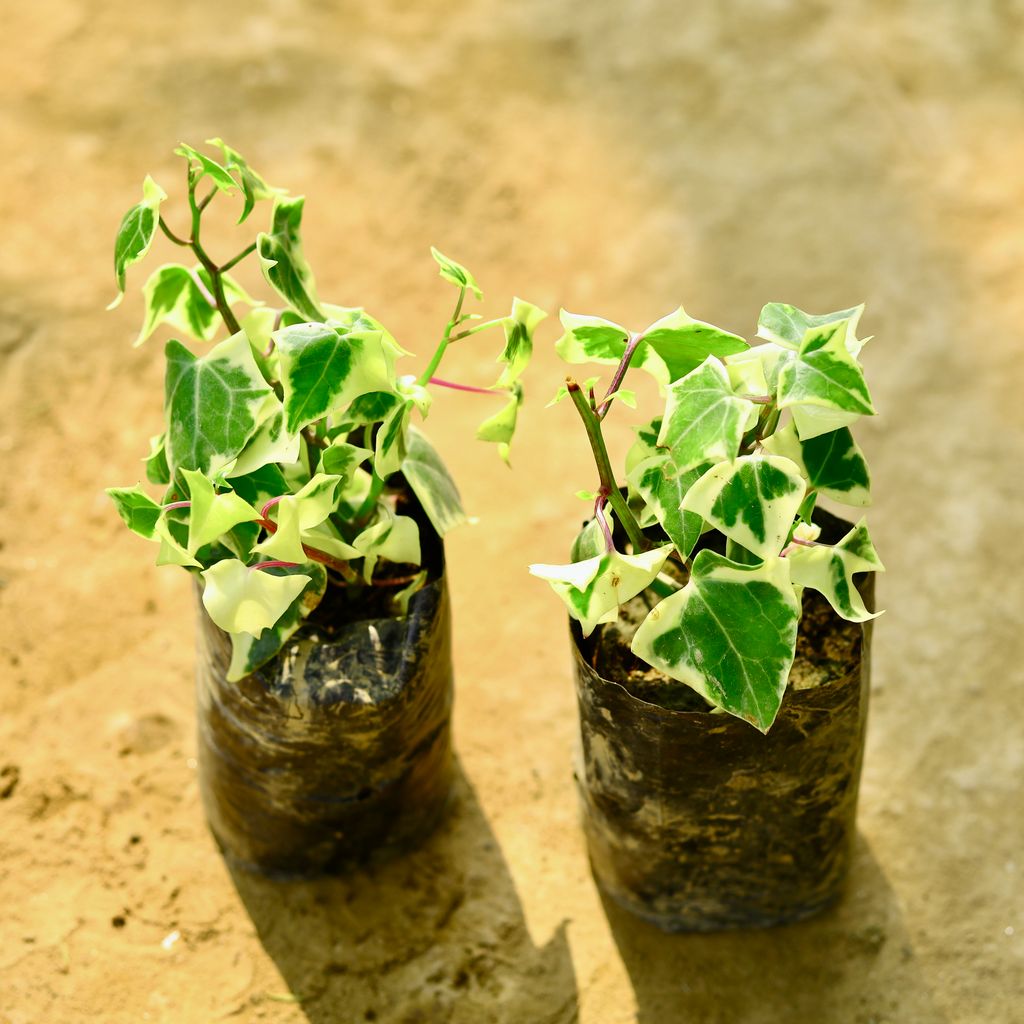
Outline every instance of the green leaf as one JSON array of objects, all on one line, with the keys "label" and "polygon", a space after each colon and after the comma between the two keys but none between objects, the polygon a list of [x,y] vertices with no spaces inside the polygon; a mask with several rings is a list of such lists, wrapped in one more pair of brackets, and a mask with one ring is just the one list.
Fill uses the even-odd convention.
[{"label": "green leaf", "polygon": [[232,176],[226,167],[203,154],[188,144],[182,143],[174,149],[174,153],[187,159],[192,167],[198,167],[199,173],[195,179],[196,185],[204,177],[209,177],[218,190],[231,194],[240,186]]},{"label": "green leaf", "polygon": [[788,536],[805,493],[805,483],[798,466],[789,459],[776,456],[753,455],[715,465],[690,487],[683,500],[683,510],[696,514],[731,540],[761,558],[767,559],[779,554]]},{"label": "green leaf", "polygon": [[795,425],[801,439],[806,440],[848,425],[862,415],[875,415],[861,368],[845,344],[848,320],[808,330],[796,357],[781,368],[778,381],[778,403],[780,408],[792,408]]},{"label": "green leaf", "polygon": [[235,172],[241,184],[244,200],[243,211],[237,223],[243,223],[251,212],[256,201],[274,198],[283,192],[283,190],[272,187],[248,165],[247,161],[237,151],[230,147],[219,138],[206,139],[207,144],[216,146],[222,150],[225,169]]},{"label": "green leaf", "polygon": [[516,383],[528,365],[533,351],[533,335],[538,324],[549,315],[537,306],[516,297],[513,301],[511,314],[503,323],[505,346],[498,358],[499,362],[506,364],[497,383],[497,387],[509,387]]},{"label": "green leaf", "polygon": [[[317,474],[295,494],[284,495],[269,511],[269,517],[276,522],[278,530],[256,546],[255,550],[270,560],[278,560],[301,563],[308,559],[302,548],[303,542],[318,547],[310,537],[310,532],[323,523],[335,509],[338,501],[338,489],[342,481],[341,476]],[[345,553],[337,555],[342,558],[357,557],[358,552],[346,545]]]},{"label": "green leaf", "polygon": [[174,469],[182,468],[195,469],[212,476],[233,462],[257,430],[259,414],[272,390],[260,373],[245,334],[241,331],[216,346],[199,359],[178,341],[172,340],[166,345],[165,413],[168,424],[167,447],[168,464]]},{"label": "green leaf", "polygon": [[201,472],[186,469],[181,472],[188,487],[191,504],[189,511],[189,528],[187,550],[193,555],[202,547],[213,542],[240,523],[257,521],[261,517],[258,511],[231,490],[217,494],[212,484]]},{"label": "green leaf", "polygon": [[160,547],[156,561],[156,566],[171,565],[189,568],[202,568],[201,564],[193,556],[175,533],[175,529],[187,532],[187,528],[171,522],[166,511],[156,524],[155,539],[159,541]]},{"label": "green leaf", "polygon": [[700,466],[683,473],[678,473],[667,455],[662,452],[636,465],[632,470],[628,479],[631,490],[639,495],[682,557],[687,559],[700,537],[703,527],[703,521],[700,515],[682,507],[684,498],[691,487],[700,477],[705,467]]},{"label": "green leaf", "polygon": [[169,484],[171,479],[170,471],[167,462],[165,448],[165,434],[155,435],[150,440],[150,452],[144,460],[146,477],[151,483],[162,485]]},{"label": "green leaf", "polygon": [[[582,562],[595,557],[601,557],[608,551],[608,547],[605,535],[598,520],[595,516],[585,524],[575,539],[572,546],[570,556],[574,563]],[[614,521],[613,514],[609,508],[605,508],[604,515],[610,532],[614,532]]]},{"label": "green leaf", "polygon": [[[613,322],[597,317],[573,314],[563,309],[560,313],[560,319],[566,333],[555,343],[556,352],[564,361],[574,364],[593,362],[610,365],[618,365],[625,354],[630,335],[627,329]],[[669,371],[663,359],[646,341],[641,341],[636,348],[629,366],[643,369],[662,385],[669,384]]]},{"label": "green leaf", "polygon": [[678,473],[683,474],[704,463],[733,459],[737,455],[751,403],[734,395],[724,366],[714,357],[709,357],[702,365],[669,386],[667,404],[657,442],[659,448],[667,449]]},{"label": "green leaf", "polygon": [[708,549],[696,555],[687,587],[660,602],[638,628],[630,648],[639,657],[669,677],[684,682],[716,706],[767,733],[776,716],[783,697],[794,655],[800,609],[789,576],[788,560],[772,558],[757,566],[741,566]]},{"label": "green leaf", "polygon": [[300,314],[309,321],[322,322],[325,318],[318,305],[313,276],[302,250],[300,228],[305,197],[292,197],[277,196],[274,202],[271,231],[257,236],[257,252],[264,277],[274,290]]},{"label": "green leaf", "polygon": [[853,573],[885,570],[877,555],[869,536],[866,524],[863,519],[835,545],[794,546],[787,555],[793,584],[813,588],[823,594],[836,612],[848,621],[861,622],[877,617],[881,612],[869,613],[853,581]]},{"label": "green leaf", "polygon": [[407,563],[420,565],[421,559],[419,528],[414,519],[406,516],[393,516],[369,527],[356,537],[353,543],[356,549],[364,555],[363,575],[365,580],[369,582],[378,561],[383,558],[394,563]]},{"label": "green leaf", "polygon": [[299,459],[301,448],[301,437],[299,433],[289,434],[284,428],[284,411],[276,396],[271,396],[263,413],[259,418],[259,426],[225,476],[230,477],[247,475],[270,463],[291,463]]},{"label": "green leaf", "polygon": [[777,393],[779,373],[784,366],[795,358],[794,351],[771,343],[765,343],[750,348],[745,352],[726,357],[724,361],[735,392],[741,394],[775,397]]},{"label": "green leaf", "polygon": [[864,308],[863,304],[852,308],[822,315],[809,314],[789,304],[777,303],[768,303],[762,309],[758,322],[758,336],[787,348],[799,349],[809,331],[846,321],[850,323],[845,339],[850,346],[851,354],[856,355],[863,343],[856,340],[855,332]]},{"label": "green leaf", "polygon": [[159,206],[168,196],[148,175],[144,181],[142,201],[130,209],[123,217],[115,240],[114,259],[115,276],[119,293],[107,308],[112,309],[119,305],[124,296],[126,268],[141,260],[149,252],[159,224]]},{"label": "green leaf", "polygon": [[356,427],[374,423],[382,422],[389,412],[405,401],[395,392],[373,392],[358,397],[349,404],[341,416],[341,426],[345,433]]},{"label": "green leaf", "polygon": [[681,378],[702,364],[709,355],[721,357],[745,351],[750,347],[743,338],[707,323],[691,318],[680,305],[677,310],[660,319],[642,332],[644,340],[663,360],[668,370],[670,382]]},{"label": "green leaf", "polygon": [[483,299],[483,294],[471,273],[463,266],[447,257],[434,247],[431,247],[431,252],[440,269],[440,276],[457,287],[471,290],[478,300]]},{"label": "green leaf", "polygon": [[598,624],[615,620],[620,606],[644,590],[657,576],[672,549],[671,544],[638,554],[624,555],[614,549],[581,561],[565,565],[532,564],[529,568],[531,574],[547,581],[566,605],[571,616],[579,621],[584,636],[589,636]]},{"label": "green leaf", "polygon": [[306,323],[283,328],[272,335],[279,349],[284,394],[285,424],[289,433],[297,433],[304,426],[324,416],[343,409],[357,397],[375,392],[393,390],[395,385],[393,360],[383,347],[381,333],[374,331],[342,332],[324,323]]},{"label": "green leaf", "polygon": [[522,401],[523,390],[521,384],[515,383],[510,390],[505,405],[496,413],[481,423],[476,432],[476,439],[497,444],[499,455],[505,463],[509,465],[510,444],[515,431],[518,409]]},{"label": "green leaf", "polygon": [[407,430],[413,405],[412,400],[406,400],[400,405],[395,406],[386,416],[376,434],[374,456],[374,472],[382,481],[400,469],[407,452]]},{"label": "green leaf", "polygon": [[300,575],[308,576],[309,580],[299,594],[285,610],[274,624],[263,631],[259,638],[245,632],[231,633],[232,657],[226,679],[230,682],[235,682],[259,668],[280,652],[288,640],[320,602],[327,587],[327,574],[323,567],[315,563],[308,563],[301,567],[282,567],[259,571],[281,577]]},{"label": "green leaf", "polygon": [[330,446],[320,452],[319,471],[324,474],[334,475],[341,478],[343,487],[348,483],[357,468],[368,458],[374,454],[368,449],[350,444],[341,437],[337,437]]},{"label": "green leaf", "polygon": [[401,468],[403,475],[419,501],[438,534],[443,537],[452,529],[465,523],[467,519],[456,484],[436,451],[425,435],[414,426],[410,426],[407,435],[407,452]]},{"label": "green leaf", "polygon": [[648,423],[635,428],[636,439],[627,452],[625,462],[625,470],[628,477],[639,464],[655,456],[663,454],[663,450],[658,448],[658,437],[660,433],[663,420],[660,416],[653,419]]},{"label": "green leaf", "polygon": [[112,500],[118,513],[130,530],[146,539],[158,539],[156,532],[157,524],[162,512],[162,506],[157,503],[142,490],[139,484],[132,488],[107,488],[105,492]]},{"label": "green leaf", "polygon": [[279,621],[313,577],[304,572],[285,575],[273,575],[268,571],[251,569],[238,559],[225,559],[200,573],[204,582],[203,603],[210,617],[217,626],[229,633],[248,633],[257,638]]},{"label": "green leaf", "polygon": [[871,504],[869,470],[862,452],[855,442],[849,429],[844,428],[801,441],[794,424],[789,423],[764,441],[764,447],[772,453],[790,459],[798,465],[812,488],[831,498],[850,506],[865,507]]},{"label": "green leaf", "polygon": [[269,500],[287,493],[288,484],[279,467],[273,464],[268,464],[251,473],[231,478],[231,485],[234,491],[255,507],[260,508]]}]

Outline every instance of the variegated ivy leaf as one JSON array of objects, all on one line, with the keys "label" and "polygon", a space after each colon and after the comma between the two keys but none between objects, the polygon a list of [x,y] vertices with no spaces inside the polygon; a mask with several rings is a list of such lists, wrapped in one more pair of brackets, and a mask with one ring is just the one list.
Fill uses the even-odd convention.
[{"label": "variegated ivy leaf", "polygon": [[532,564],[529,568],[531,574],[547,581],[566,605],[571,616],[579,621],[584,636],[588,636],[602,622],[615,621],[620,606],[646,589],[657,576],[672,549],[671,544],[638,554],[624,555],[614,549],[581,561],[563,565]]},{"label": "variegated ivy leaf", "polygon": [[189,568],[202,568],[201,563],[189,552],[185,543],[175,534],[175,530],[187,534],[187,527],[169,520],[167,512],[157,521],[154,538],[159,542],[160,547],[156,561],[156,566],[172,565]]},{"label": "variegated ivy leaf", "polygon": [[346,434],[357,427],[380,422],[398,405],[404,403],[404,399],[395,392],[374,392],[362,395],[355,399],[332,419],[332,423],[340,434]]},{"label": "variegated ivy leaf", "polygon": [[865,507],[871,504],[869,470],[861,449],[856,444],[849,429],[844,428],[801,441],[793,423],[789,423],[763,442],[765,448],[774,454],[789,458],[800,467],[811,488],[844,504],[857,507]]},{"label": "variegated ivy leaf", "polygon": [[374,441],[374,472],[382,481],[400,469],[407,452],[407,435],[411,412],[414,406],[412,400],[406,400],[395,406],[388,412],[377,431]]},{"label": "variegated ivy leaf", "polygon": [[662,452],[636,465],[629,475],[628,481],[631,491],[640,496],[654,519],[661,525],[669,539],[683,558],[688,558],[701,535],[703,524],[702,516],[683,507],[683,501],[689,490],[702,474],[704,466],[696,467],[684,473],[677,472],[670,458]]},{"label": "variegated ivy leaf", "polygon": [[193,555],[202,547],[211,543],[240,523],[253,522],[261,518],[259,512],[233,491],[217,492],[205,475],[197,471],[185,469],[182,473],[188,487],[190,500],[187,550]]},{"label": "variegated ivy leaf", "polygon": [[471,273],[463,266],[447,257],[434,247],[431,247],[431,252],[440,269],[440,276],[451,283],[460,288],[471,290],[478,300],[483,299],[483,294]]},{"label": "variegated ivy leaf", "polygon": [[407,433],[407,452],[401,468],[407,482],[417,497],[438,534],[442,537],[455,527],[461,525],[467,521],[459,492],[453,479],[436,451],[425,435],[411,425]]},{"label": "variegated ivy leaf", "polygon": [[681,475],[704,463],[734,459],[738,452],[751,403],[733,393],[725,368],[715,357],[709,357],[702,365],[669,386],[666,406],[656,446],[667,450],[676,469]]},{"label": "variegated ivy leaf", "polygon": [[297,433],[291,434],[285,429],[283,408],[275,395],[270,395],[259,419],[259,425],[231,468],[225,474],[228,478],[250,474],[268,464],[294,462],[299,458],[301,446],[301,435]]},{"label": "variegated ivy leaf", "polygon": [[206,139],[207,144],[216,146],[222,150],[224,167],[230,172],[234,172],[240,182],[244,199],[243,211],[237,223],[241,224],[246,220],[254,207],[255,202],[259,200],[271,199],[284,192],[283,190],[272,187],[248,165],[247,161],[237,151],[230,147],[219,138]]},{"label": "variegated ivy leaf", "polygon": [[794,351],[772,343],[765,343],[750,348],[745,352],[729,356],[724,359],[734,390],[739,394],[775,397],[778,389],[778,378],[782,368],[795,357]]},{"label": "variegated ivy leaf", "polygon": [[695,556],[689,582],[682,590],[662,600],[638,628],[631,645],[633,653],[663,673],[690,686],[712,704],[766,732],[775,719],[785,691],[794,655],[800,609],[789,576],[788,559],[772,558],[757,566],[741,566],[708,549]]},{"label": "variegated ivy leaf", "polygon": [[241,331],[214,347],[203,357],[197,358],[180,342],[173,340],[166,345],[165,414],[169,427],[166,446],[169,465],[173,468],[197,469],[211,477],[235,460],[257,429],[259,414],[272,391],[258,369],[245,333]]},{"label": "variegated ivy leaf", "polygon": [[392,334],[380,322],[361,307],[344,307],[322,302],[321,306],[327,317],[326,322],[347,331],[375,331],[381,334],[385,349],[394,357],[409,356],[413,354],[399,344]]},{"label": "variegated ivy leaf", "polygon": [[874,549],[863,519],[835,545],[793,546],[786,559],[789,564],[793,584],[813,588],[823,594],[836,612],[848,621],[861,622],[877,617],[881,612],[869,613],[853,581],[853,573],[885,570]]},{"label": "variegated ivy leaf", "polygon": [[[631,332],[622,326],[599,317],[574,314],[562,309],[559,316],[566,333],[555,343],[555,351],[564,361],[574,364],[593,362],[610,365],[617,365],[625,353]],[[648,343],[640,342],[637,346],[630,365],[645,370],[662,385],[669,383],[669,371],[663,360]]]},{"label": "variegated ivy leaf", "polygon": [[668,371],[669,382],[678,380],[702,364],[709,355],[721,357],[744,351],[750,347],[743,338],[707,323],[691,318],[681,305],[677,310],[657,321],[643,332],[644,343],[652,348],[663,360]]},{"label": "variegated ivy leaf", "polygon": [[370,581],[378,561],[383,558],[394,563],[405,563],[420,565],[421,559],[419,528],[414,519],[406,516],[393,516],[384,519],[363,531],[353,542],[354,546],[364,557],[363,574],[366,581]]},{"label": "variegated ivy leaf", "polygon": [[861,367],[848,350],[845,341],[849,320],[810,329],[803,339],[796,357],[781,367],[778,380],[778,403],[780,408],[791,408],[797,431],[803,441],[848,425],[863,415],[875,415]]},{"label": "variegated ivy leaf", "polygon": [[143,199],[126,213],[121,221],[115,242],[114,257],[115,276],[119,293],[107,308],[112,309],[117,307],[123,299],[127,267],[141,260],[150,249],[159,224],[159,206],[168,196],[151,177],[147,176],[143,185]]},{"label": "variegated ivy leaf", "polygon": [[321,451],[319,461],[319,472],[340,477],[342,482],[340,486],[344,487],[351,478],[357,467],[373,454],[369,449],[364,448],[350,444],[340,436],[333,441],[331,445]]},{"label": "variegated ivy leaf", "polygon": [[230,482],[234,491],[255,507],[262,508],[269,500],[288,492],[288,483],[280,468],[273,464],[268,464],[249,474],[231,478]]},{"label": "variegated ivy leaf", "polygon": [[285,327],[273,334],[280,356],[286,429],[293,434],[308,424],[346,406],[359,396],[394,389],[393,361],[385,351],[380,333],[371,331],[342,332],[328,324],[316,322]]},{"label": "variegated ivy leaf", "polygon": [[798,466],[789,459],[776,456],[753,455],[714,465],[690,487],[683,500],[683,510],[699,516],[735,543],[763,559],[778,556],[788,536],[805,493],[805,483]]},{"label": "variegated ivy leaf", "polygon": [[271,231],[257,236],[257,252],[264,277],[273,289],[303,317],[310,321],[322,322],[324,318],[317,301],[313,276],[303,253],[300,231],[304,197],[292,198],[277,195],[274,202]]},{"label": "variegated ivy leaf", "polygon": [[240,186],[226,167],[187,144],[181,143],[174,151],[176,155],[182,156],[188,160],[192,168],[198,168],[199,173],[195,179],[196,183],[204,177],[209,177],[218,190],[231,194]]},{"label": "variegated ivy leaf", "polygon": [[278,574],[273,570],[252,569],[237,559],[223,559],[201,573],[204,583],[202,599],[208,614],[215,624],[227,633],[247,633],[258,638],[281,618],[313,577],[305,573]]},{"label": "variegated ivy leaf", "polygon": [[[277,530],[263,541],[256,545],[254,549],[269,559],[300,563],[307,559],[302,546],[304,542],[317,547],[309,534],[324,522],[337,507],[337,494],[342,477],[318,473],[296,493],[283,496],[268,512],[271,519],[276,522]],[[341,558],[356,557],[357,553],[347,546],[345,552],[336,556]]]},{"label": "variegated ivy leaf", "polygon": [[648,423],[635,428],[636,439],[627,452],[625,462],[625,470],[628,478],[637,465],[657,455],[664,454],[658,447],[658,439],[663,421],[661,417],[656,417]]},{"label": "variegated ivy leaf", "polygon": [[523,391],[522,386],[516,382],[508,391],[505,405],[496,413],[482,422],[476,432],[476,439],[497,444],[499,455],[505,463],[509,465],[510,444],[515,431],[518,409],[522,401]]},{"label": "variegated ivy leaf", "polygon": [[536,326],[548,316],[545,311],[530,303],[515,297],[513,301],[511,313],[504,322],[505,346],[497,360],[505,365],[496,387],[509,387],[517,382],[529,363],[533,349],[533,337]]},{"label": "variegated ivy leaf", "polygon": [[309,562],[301,567],[279,567],[269,570],[260,570],[281,577],[300,575],[309,576],[309,581],[273,625],[264,630],[258,638],[249,633],[239,632],[231,633],[232,655],[226,679],[230,682],[235,682],[254,671],[279,653],[289,639],[320,602],[326,589],[327,575],[323,567],[313,562]]},{"label": "variegated ivy leaf", "polygon": [[138,484],[131,488],[107,488],[105,492],[112,500],[119,515],[131,531],[146,539],[152,540],[156,538],[157,523],[161,516],[162,506],[156,502],[142,490],[141,486]]},{"label": "variegated ivy leaf", "polygon": [[787,348],[798,349],[804,341],[808,331],[845,321],[849,323],[845,339],[851,353],[856,356],[863,343],[856,338],[856,329],[864,309],[864,304],[848,309],[820,315],[809,314],[791,305],[782,303],[768,303],[762,309],[758,323],[758,336]]},{"label": "variegated ivy leaf", "polygon": [[170,472],[167,462],[165,448],[165,435],[161,434],[151,437],[150,442],[150,451],[144,460],[146,477],[151,483],[162,485],[170,484]]},{"label": "variegated ivy leaf", "polygon": [[428,388],[419,384],[415,375],[405,375],[398,379],[396,386],[397,393],[404,399],[412,402],[425,420],[428,414],[433,401],[433,397]]}]

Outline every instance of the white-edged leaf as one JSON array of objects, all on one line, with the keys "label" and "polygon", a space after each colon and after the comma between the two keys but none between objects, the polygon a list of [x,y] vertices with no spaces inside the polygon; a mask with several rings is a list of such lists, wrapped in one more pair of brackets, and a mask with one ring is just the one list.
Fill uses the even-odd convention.
[{"label": "white-edged leaf", "polygon": [[157,523],[161,516],[162,507],[143,491],[139,483],[131,488],[107,488],[105,492],[112,500],[118,513],[128,528],[133,532],[146,539],[152,540],[157,539],[156,534]]},{"label": "white-edged leaf", "polygon": [[283,190],[272,187],[250,167],[247,161],[236,151],[219,138],[206,139],[207,144],[216,146],[222,150],[224,168],[235,174],[239,180],[242,189],[244,200],[243,209],[237,223],[243,223],[251,212],[256,201],[274,198],[278,195],[283,194]]},{"label": "white-edged leaf", "polygon": [[[269,560],[278,560],[301,563],[307,559],[302,548],[304,542],[316,547],[308,533],[325,521],[336,508],[338,499],[338,489],[343,480],[340,476],[317,473],[296,493],[283,496],[269,511],[269,518],[277,524],[277,530],[254,548]],[[350,553],[338,557],[355,557]]]},{"label": "white-edged leaf", "polygon": [[505,364],[496,386],[501,387],[510,387],[517,382],[529,363],[533,349],[533,337],[536,326],[548,316],[544,310],[522,299],[514,297],[511,312],[504,322],[505,347],[498,357],[498,361]]},{"label": "white-edged leaf", "polygon": [[629,490],[640,497],[655,520],[661,525],[670,541],[684,558],[688,558],[700,537],[703,527],[702,516],[683,507],[683,501],[690,488],[701,476],[704,466],[695,467],[683,473],[678,473],[667,454],[661,452],[635,465],[628,477]]},{"label": "white-edged leaf", "polygon": [[195,179],[196,183],[204,177],[209,177],[217,189],[228,194],[232,193],[240,186],[226,167],[187,144],[182,143],[174,149],[174,153],[187,159],[193,168],[198,168],[199,172]]},{"label": "white-edged leaf", "polygon": [[374,473],[383,480],[400,469],[407,452],[407,442],[408,428],[412,410],[414,406],[412,400],[405,400],[388,412],[377,431],[374,441]]},{"label": "white-edged leaf", "polygon": [[371,579],[377,563],[382,558],[395,563],[407,563],[419,565],[421,561],[419,527],[413,518],[405,516],[393,516],[382,520],[363,531],[353,542],[354,546],[364,557],[363,574],[366,581]]},{"label": "white-edged leaf", "polygon": [[774,454],[789,458],[800,467],[810,486],[824,495],[849,506],[866,507],[871,504],[869,470],[862,451],[856,444],[849,429],[843,428],[801,441],[793,423],[788,423],[763,442],[765,448]]},{"label": "white-edged leaf", "polygon": [[745,339],[705,322],[693,319],[681,305],[677,310],[658,320],[642,332],[644,343],[652,348],[663,361],[668,371],[669,382],[680,379],[703,363],[709,355],[722,357],[745,351],[749,346]]},{"label": "white-edged leaf", "polygon": [[268,464],[294,462],[299,458],[301,449],[301,437],[299,433],[289,434],[284,425],[284,410],[275,395],[268,398],[267,404],[260,418],[259,425],[231,468],[225,473],[228,478],[250,474]]},{"label": "white-edged leaf", "polygon": [[759,315],[757,336],[790,349],[798,349],[810,330],[845,321],[848,325],[845,340],[852,355],[857,355],[863,343],[856,338],[856,329],[864,309],[864,304],[848,309],[820,315],[809,314],[789,304],[779,303],[767,303]]},{"label": "white-edged leaf", "polygon": [[188,487],[190,501],[187,550],[193,555],[202,547],[211,543],[240,523],[257,521],[260,517],[259,512],[233,491],[216,492],[210,480],[202,473],[194,470],[184,469],[182,474]]},{"label": "white-edged leaf", "polygon": [[303,317],[310,321],[322,322],[325,317],[318,304],[313,276],[303,252],[300,234],[304,197],[289,197],[278,195],[274,200],[271,231],[257,236],[257,252],[263,276],[274,290]]},{"label": "white-edged leaf", "polygon": [[251,569],[238,559],[224,559],[200,573],[204,581],[203,604],[214,623],[227,633],[247,633],[258,638],[281,618],[312,577],[304,572],[284,575],[273,574],[269,571]]},{"label": "white-edged leaf", "polygon": [[118,293],[114,300],[108,305],[108,309],[116,308],[123,299],[127,267],[139,262],[149,252],[159,224],[159,206],[167,197],[166,192],[148,175],[143,182],[143,200],[131,208],[123,217],[115,240],[114,257],[114,267]]},{"label": "white-edged leaf", "polygon": [[407,450],[402,466],[403,475],[420,502],[424,511],[439,535],[443,537],[452,529],[465,523],[467,519],[457,487],[439,455],[425,435],[414,426],[410,426],[407,433]]},{"label": "white-edged leaf", "polygon": [[505,403],[499,411],[482,422],[476,431],[476,439],[497,444],[499,455],[505,463],[509,465],[510,446],[515,430],[519,405],[521,404],[523,391],[522,386],[516,383],[509,389]]},{"label": "white-edged leaf", "polygon": [[440,269],[440,276],[447,281],[460,288],[471,290],[478,300],[483,299],[483,294],[472,274],[464,266],[449,258],[432,245],[431,252]]}]

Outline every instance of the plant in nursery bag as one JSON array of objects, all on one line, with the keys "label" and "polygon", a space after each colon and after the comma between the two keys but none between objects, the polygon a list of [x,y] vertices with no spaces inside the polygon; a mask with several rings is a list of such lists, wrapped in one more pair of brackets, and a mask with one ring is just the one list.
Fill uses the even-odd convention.
[{"label": "plant in nursery bag", "polygon": [[[759,346],[677,310],[638,333],[597,317],[561,313],[564,332],[556,348],[569,363],[598,362],[616,367],[601,399],[595,377],[581,384],[569,377],[555,400],[572,399],[590,442],[597,468],[597,490],[582,495],[593,504],[593,517],[576,539],[569,564],[530,566],[563,600],[576,626],[577,680],[584,725],[584,768],[580,777],[594,867],[602,884],[630,907],[668,927],[704,927],[783,920],[810,912],[831,896],[852,823],[863,736],[866,654],[860,635],[848,663],[836,667],[840,684],[788,690],[805,614],[838,633],[875,617],[862,596],[864,574],[882,570],[864,519],[845,524],[815,506],[821,497],[858,509],[869,504],[869,472],[849,427],[874,409],[859,360],[863,341],[856,335],[862,307],[819,316],[771,302],[758,318]],[[665,403],[639,427],[620,475],[612,467],[601,429],[607,414],[636,400],[624,385],[629,371],[646,371],[660,384]],[[655,682],[638,697],[627,679],[604,679],[596,638],[618,621],[621,608],[636,621],[629,645],[633,659]],[[809,780],[785,776],[806,770],[821,772],[815,799],[786,798]],[[641,839],[659,850],[641,871]],[[668,698],[682,683],[693,691],[687,704]],[[806,841],[821,829],[829,833],[829,850]],[[807,864],[815,855],[829,867],[828,879]],[[775,866],[786,878],[772,889]]]},{"label": "plant in nursery bag", "polygon": [[[367,310],[322,301],[302,249],[303,200],[271,186],[232,147],[212,139],[214,156],[181,145],[190,215],[187,228],[171,227],[160,212],[167,193],[147,177],[141,201],[124,215],[114,250],[120,303],[127,269],[144,258],[159,233],[181,250],[181,261],[156,267],[143,286],[144,321],[135,344],[141,345],[163,324],[179,335],[166,343],[165,432],[152,439],[145,469],[147,480],[164,491],[154,497],[141,485],[108,491],[127,527],[157,545],[157,565],[180,565],[196,577],[206,615],[201,624],[220,700],[247,700],[251,712],[294,721],[297,701],[311,729],[327,711],[346,705],[350,730],[378,729],[392,749],[420,741],[399,719],[371,723],[368,706],[396,704],[396,686],[415,717],[417,687],[407,665],[425,660],[435,688],[451,689],[441,536],[466,519],[455,483],[417,422],[426,418],[438,388],[491,394],[495,403],[476,436],[495,443],[506,462],[522,394],[519,378],[531,355],[533,329],[544,313],[517,298],[509,315],[484,322],[464,307],[483,293],[468,270],[433,249],[441,277],[456,289],[454,310],[420,372],[401,372],[407,352]],[[490,388],[454,384],[436,376],[449,346],[491,328],[504,332],[500,373]],[[212,258],[203,237],[204,216],[212,203],[236,202],[239,226],[264,208],[264,230],[247,234],[234,257]],[[316,656],[338,666],[353,649],[367,648],[370,661],[394,668],[366,686],[366,668],[327,671],[292,641],[305,636]],[[346,727],[337,725],[320,736],[304,736],[310,758],[336,757]],[[245,261],[257,264],[268,289],[267,302],[251,297],[231,273]],[[407,616],[418,628],[395,633],[397,649],[381,652],[383,622]],[[330,848],[353,830],[328,821],[320,838]],[[370,621],[344,643],[339,624]],[[270,795],[296,808],[304,794]],[[446,724],[449,698],[431,702]],[[258,862],[268,854],[253,847],[239,856]],[[267,849],[276,842],[267,823]]]}]

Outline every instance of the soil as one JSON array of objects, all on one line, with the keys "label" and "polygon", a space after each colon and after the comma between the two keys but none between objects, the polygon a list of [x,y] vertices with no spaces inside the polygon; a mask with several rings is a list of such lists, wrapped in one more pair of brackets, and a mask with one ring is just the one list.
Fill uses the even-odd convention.
[{"label": "soil", "polygon": [[[40,0],[6,6],[0,207],[6,257],[0,269],[0,1021],[8,1023],[462,1024],[790,1024],[990,1024],[1018,1019],[1024,994],[1024,816],[1019,815],[1024,757],[1024,565],[1017,540],[1024,497],[1020,353],[1024,348],[1024,11],[1018,1],[965,4],[726,0],[718,4],[472,1],[459,7],[430,1],[139,4]],[[879,582],[871,717],[859,815],[860,838],[846,899],[820,917],[776,932],[667,937],[601,902],[587,868],[570,768],[577,727],[565,619],[557,599],[523,567],[564,559],[585,508],[572,493],[594,486],[586,441],[567,403],[544,409],[565,373],[551,350],[558,323],[542,323],[510,471],[472,433],[497,408],[479,394],[439,395],[425,428],[448,461],[479,524],[456,532],[447,544],[456,637],[455,740],[464,772],[456,814],[419,854],[331,882],[266,886],[231,877],[205,828],[196,788],[192,592],[186,573],[152,567],[153,550],[120,525],[101,489],[138,480],[147,437],[159,431],[163,362],[159,338],[132,350],[147,270],[178,255],[159,242],[145,267],[129,270],[129,298],[112,314],[111,240],[147,172],[169,190],[168,221],[184,226],[175,143],[217,135],[246,154],[270,181],[306,194],[307,252],[325,299],[369,307],[422,363],[451,312],[452,295],[429,258],[430,243],[470,266],[486,291],[485,316],[505,313],[507,296],[604,316],[639,329],[676,307],[749,337],[762,302],[781,299],[817,313],[867,300],[865,359],[878,413],[857,431],[873,470],[872,534],[889,571]],[[453,345],[442,376],[483,386],[495,380],[495,342]],[[605,420],[614,461],[623,457],[640,416],[623,408]],[[206,240],[216,257],[241,250],[228,213]],[[256,290],[259,276],[240,264],[242,283]]]}]

